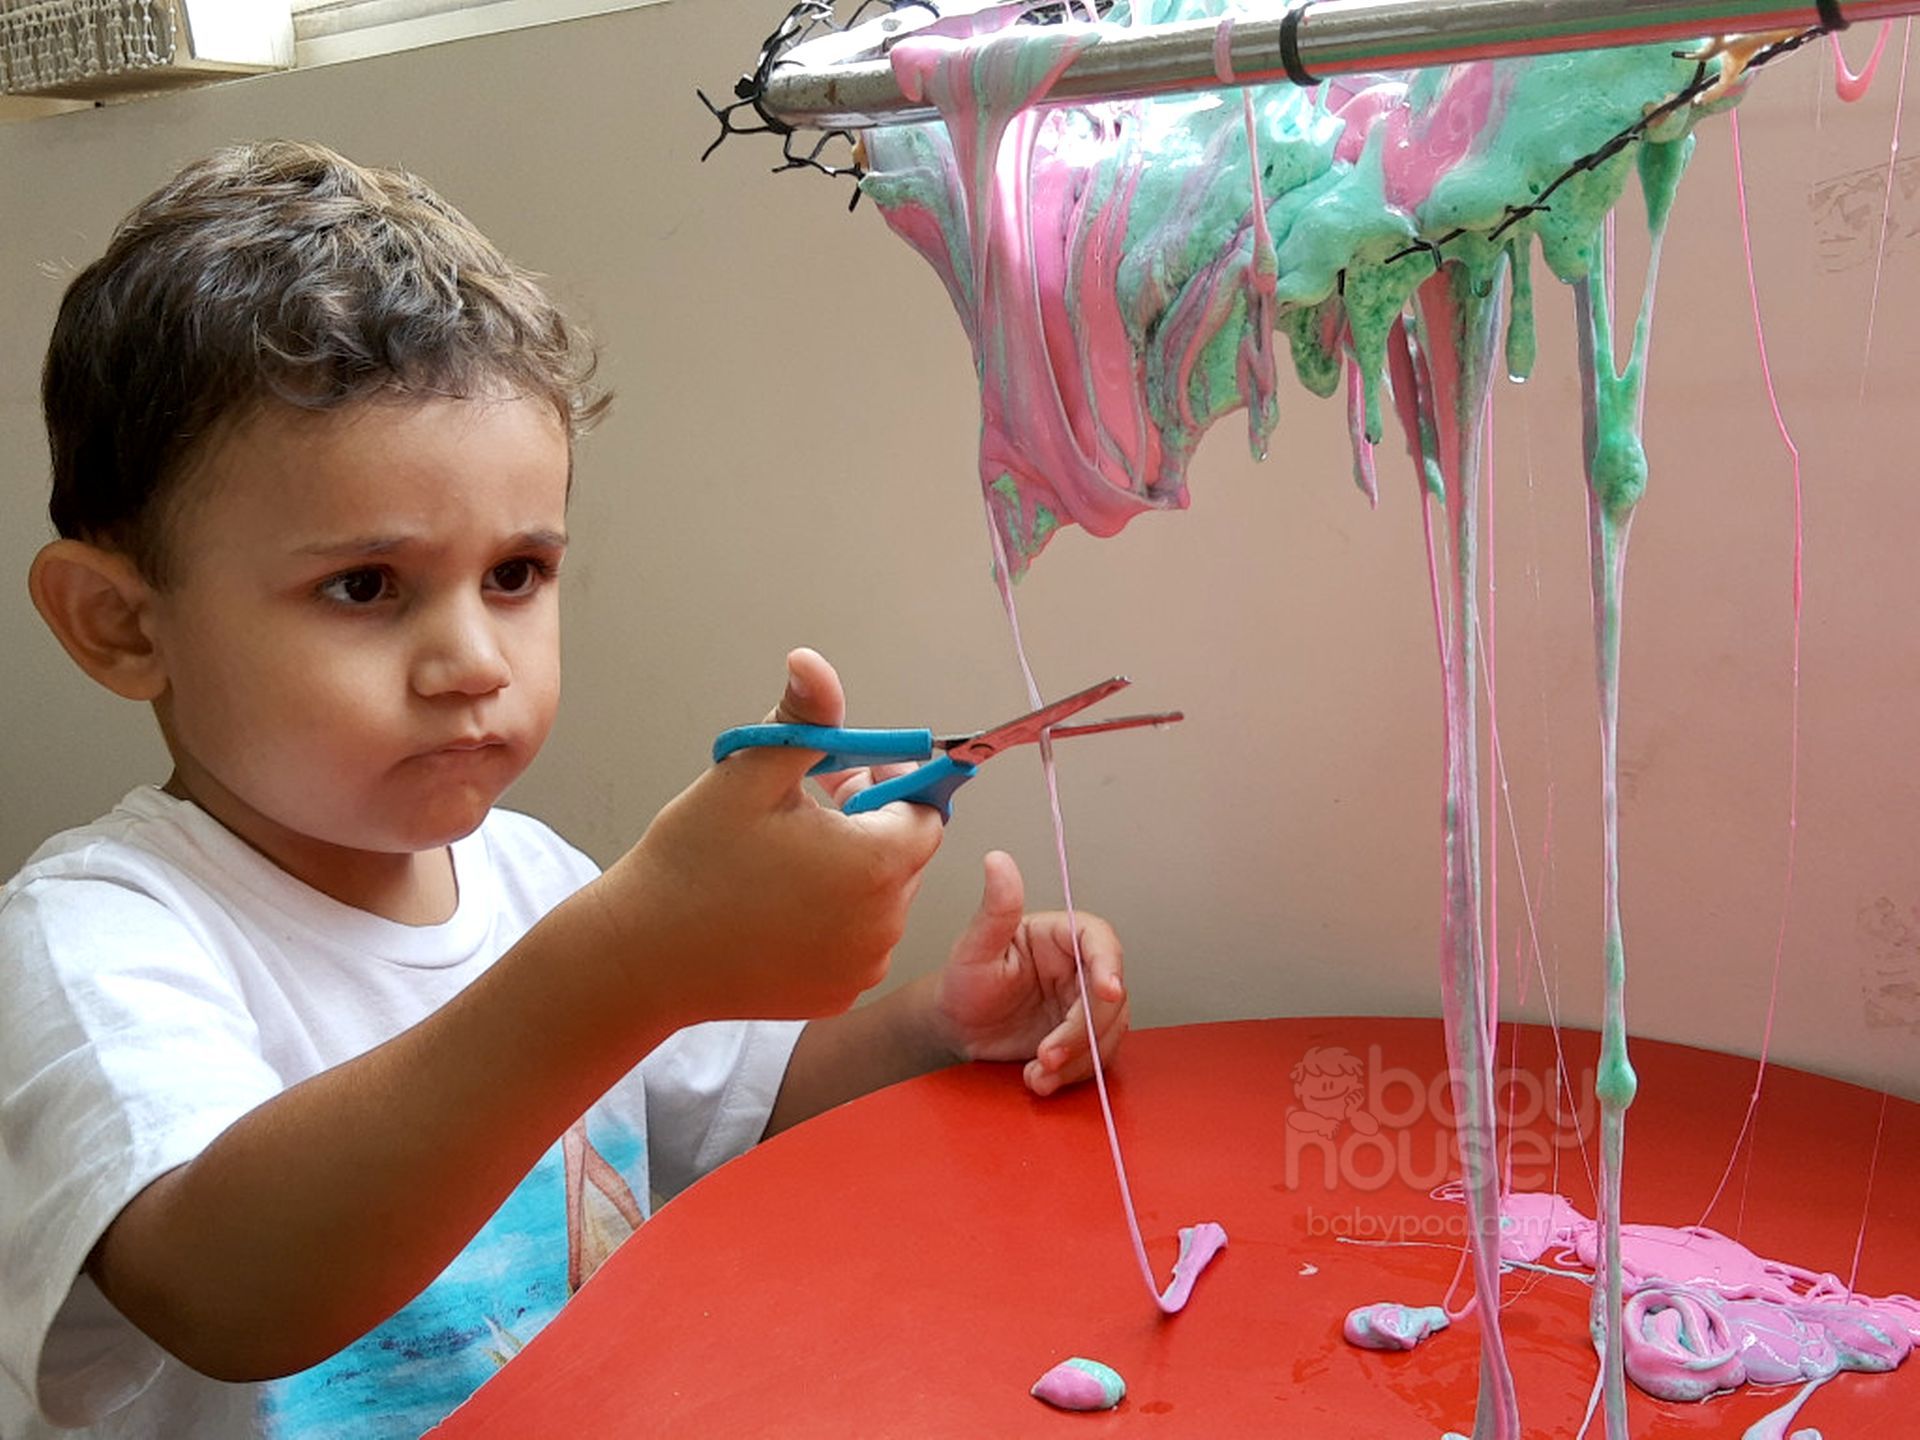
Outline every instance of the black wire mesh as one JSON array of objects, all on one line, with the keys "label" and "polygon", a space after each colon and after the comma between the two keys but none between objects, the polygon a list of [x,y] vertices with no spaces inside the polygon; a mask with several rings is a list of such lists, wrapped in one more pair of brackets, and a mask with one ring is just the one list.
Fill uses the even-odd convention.
[{"label": "black wire mesh", "polygon": [[[796,149],[798,130],[768,111],[763,104],[769,78],[794,47],[817,35],[853,29],[877,12],[917,8],[939,17],[935,0],[861,0],[844,22],[836,18],[834,0],[800,0],[763,42],[755,65],[733,85],[734,101],[718,106],[702,91],[695,92],[720,124],[720,133],[700,155],[703,162],[731,135],[766,134],[781,136],[783,160],[772,173],[806,168],[831,176],[849,176],[856,182],[848,210],[856,207],[861,193],[858,183],[866,174],[857,137],[848,129],[820,131],[809,148]],[[1719,73],[1700,57],[1692,81],[1591,152],[1574,161],[1535,196],[1525,202],[1509,204],[1487,238],[1494,243],[1527,217],[1550,211],[1552,194],[1576,177],[1596,169],[1645,136],[1664,119],[1726,87]],[[1821,7],[1832,16],[1822,24],[1763,44],[1745,61],[1744,70],[1752,72],[1845,24],[1836,6]],[[1107,14],[1114,0],[1033,0],[1022,17],[1023,23],[1048,24]],[[1388,257],[1389,263],[1419,255],[1429,256],[1437,269],[1444,262],[1443,247],[1471,232],[1465,227],[1458,227],[1435,239],[1417,241]],[[743,110],[751,111],[760,123],[743,126],[734,118]],[[844,164],[822,158],[844,148]]]}]

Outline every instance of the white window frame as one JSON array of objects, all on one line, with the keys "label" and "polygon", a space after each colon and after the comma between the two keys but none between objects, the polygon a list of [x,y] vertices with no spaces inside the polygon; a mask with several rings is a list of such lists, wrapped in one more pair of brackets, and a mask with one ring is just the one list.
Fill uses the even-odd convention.
[{"label": "white window frame", "polygon": [[660,3],[668,0],[291,0],[295,39],[295,69],[325,65],[481,35],[560,22]]},{"label": "white window frame", "polygon": [[[317,67],[482,35],[557,23],[660,3],[670,0],[277,0],[283,16],[290,9],[294,39],[291,69]],[[0,123],[55,115],[104,103],[136,101],[163,88],[158,85],[148,88],[133,87],[82,99],[0,95]],[[226,7],[259,4],[262,0],[199,0],[205,15],[220,18]],[[204,84],[219,77],[205,74],[197,81]]]}]

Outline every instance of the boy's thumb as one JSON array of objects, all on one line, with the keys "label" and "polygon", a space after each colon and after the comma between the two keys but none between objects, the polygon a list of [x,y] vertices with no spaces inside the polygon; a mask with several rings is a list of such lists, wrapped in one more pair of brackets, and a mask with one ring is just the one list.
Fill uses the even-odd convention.
[{"label": "boy's thumb", "polygon": [[770,723],[838,725],[844,721],[845,699],[837,674],[829,663],[815,651],[801,647],[789,653],[786,663],[786,682],[781,700],[767,718]]},{"label": "boy's thumb", "polygon": [[991,963],[1003,959],[1024,915],[1024,884],[1017,865],[1006,852],[994,851],[987,854],[984,861],[984,883],[980,903],[954,947],[951,958],[957,963]]},{"label": "boy's thumb", "polygon": [[[788,654],[786,682],[780,701],[767,716],[766,724],[841,725],[845,712],[844,694],[835,670],[818,652],[802,648]],[[736,752],[724,764],[758,777],[772,793],[796,787],[822,754],[821,750],[786,746],[768,746]]]}]

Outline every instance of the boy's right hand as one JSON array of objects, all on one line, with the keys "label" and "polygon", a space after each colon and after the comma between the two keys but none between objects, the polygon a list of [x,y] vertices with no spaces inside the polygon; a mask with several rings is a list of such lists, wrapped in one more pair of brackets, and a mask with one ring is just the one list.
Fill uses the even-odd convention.
[{"label": "boy's right hand", "polygon": [[[839,1012],[884,977],[922,873],[944,834],[940,815],[933,808],[899,801],[853,817],[815,799],[803,784],[816,752],[773,747],[739,752],[713,767],[665,807],[639,842],[598,881],[622,951],[647,967],[643,982],[682,1023],[728,1018],[808,1018]],[[835,670],[817,653],[802,648],[789,654],[786,690],[770,721],[839,726],[845,719],[845,696]],[[859,772],[832,777],[835,802],[888,770],[875,777]]]}]

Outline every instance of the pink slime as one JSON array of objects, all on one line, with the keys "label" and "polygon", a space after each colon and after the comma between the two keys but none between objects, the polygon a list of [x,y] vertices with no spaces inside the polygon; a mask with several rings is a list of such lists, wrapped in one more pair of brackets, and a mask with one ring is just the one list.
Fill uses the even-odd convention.
[{"label": "pink slime", "polygon": [[[1690,1401],[1745,1383],[1773,1385],[1826,1379],[1842,1370],[1887,1371],[1899,1365],[1920,1341],[1920,1302],[1904,1294],[1877,1298],[1857,1295],[1837,1277],[1762,1258],[1738,1242],[1704,1226],[1622,1225],[1621,1265],[1627,1291],[1625,1366],[1637,1386],[1662,1399]],[[1502,1261],[1532,1263],[1550,1252],[1563,1252],[1593,1270],[1599,1261],[1599,1227],[1559,1195],[1509,1195],[1503,1202]]]}]

